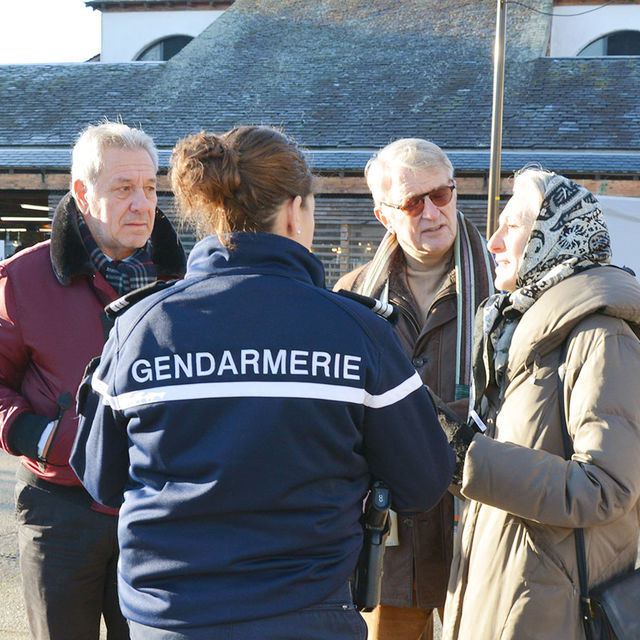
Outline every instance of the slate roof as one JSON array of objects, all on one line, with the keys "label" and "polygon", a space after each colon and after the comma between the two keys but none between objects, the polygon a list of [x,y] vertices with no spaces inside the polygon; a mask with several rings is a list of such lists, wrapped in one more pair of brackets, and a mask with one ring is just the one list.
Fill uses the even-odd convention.
[{"label": "slate roof", "polygon": [[[269,124],[281,126],[311,151],[316,166],[330,170],[361,170],[372,151],[401,136],[427,137],[448,150],[458,169],[483,170],[489,165],[495,13],[495,0],[239,0],[168,63],[97,63],[0,66],[0,167],[28,165],[38,153],[56,163],[49,154],[70,148],[80,128],[105,116],[144,126],[160,147],[169,150],[179,137],[204,129],[223,131],[237,124]],[[510,3],[507,16],[506,88],[504,101],[503,168],[517,168],[529,160],[550,159],[552,168],[605,172],[638,172],[640,161],[640,66],[638,57],[557,59],[545,57],[551,17]],[[537,10],[550,12],[553,0],[537,0]]]}]

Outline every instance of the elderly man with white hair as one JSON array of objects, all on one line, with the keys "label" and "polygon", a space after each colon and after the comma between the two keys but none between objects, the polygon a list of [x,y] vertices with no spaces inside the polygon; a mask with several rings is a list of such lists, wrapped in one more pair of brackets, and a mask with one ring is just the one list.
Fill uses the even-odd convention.
[{"label": "elderly man with white hair", "polygon": [[[380,151],[367,164],[365,175],[375,203],[374,214],[387,231],[372,261],[341,278],[334,289],[347,289],[389,301],[400,310],[397,333],[406,352],[424,382],[464,420],[467,415],[470,375],[472,325],[476,307],[492,292],[493,264],[480,233],[457,209],[457,190],[453,167],[448,157],[436,144],[422,139],[398,139]],[[429,640],[433,634],[433,609],[444,606],[451,560],[454,523],[454,499],[448,493],[436,507],[426,513],[397,519],[397,545],[388,547],[385,555],[381,604],[368,618],[371,636],[379,640]],[[393,425],[389,425],[389,442],[393,444]]]},{"label": "elderly man with white hair", "polygon": [[73,148],[71,189],[54,212],[51,239],[36,245],[0,263],[0,446],[8,453],[22,457],[15,492],[22,581],[31,635],[40,640],[98,640],[103,615],[110,640],[129,638],[127,623],[120,612],[116,587],[117,539],[117,511],[99,506],[84,489],[68,463],[78,424],[74,401],[86,364],[101,353],[110,326],[103,307],[128,292],[156,280],[178,278],[185,272],[185,256],[180,242],[168,219],[157,209],[156,178],[159,157],[152,139],[144,132],[120,123],[106,122],[84,129]]}]

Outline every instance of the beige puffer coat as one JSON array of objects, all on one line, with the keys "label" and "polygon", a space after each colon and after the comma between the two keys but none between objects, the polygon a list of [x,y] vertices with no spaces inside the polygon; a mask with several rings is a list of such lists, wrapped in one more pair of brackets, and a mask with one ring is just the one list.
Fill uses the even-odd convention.
[{"label": "beige puffer coat", "polygon": [[[445,612],[444,640],[581,640],[585,638],[579,617],[579,590],[573,528],[584,527],[591,586],[633,566],[637,551],[640,515],[640,342],[626,321],[640,324],[640,286],[635,278],[621,270],[609,266],[590,269],[562,281],[543,294],[523,316],[515,332],[510,346],[505,397],[495,424],[488,424],[493,437],[476,436],[467,453],[461,494],[468,498],[462,531],[454,557]],[[568,345],[564,391],[568,428],[574,443],[575,454],[570,462],[564,459],[558,400],[557,371],[565,338]]]}]

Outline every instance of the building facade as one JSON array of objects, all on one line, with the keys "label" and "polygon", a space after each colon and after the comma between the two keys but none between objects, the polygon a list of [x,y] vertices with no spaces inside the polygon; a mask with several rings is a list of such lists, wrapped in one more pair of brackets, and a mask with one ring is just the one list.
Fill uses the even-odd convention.
[{"label": "building facade", "polygon": [[[100,61],[69,65],[0,65],[0,93],[6,106],[0,115],[0,231],[6,256],[16,247],[46,238],[52,209],[68,188],[70,150],[80,129],[105,117],[140,125],[153,136],[161,151],[160,204],[172,214],[173,202],[166,174],[171,148],[180,137],[204,129],[222,131],[240,123],[281,126],[306,148],[318,180],[315,250],[326,266],[329,285],[341,275],[369,258],[384,230],[372,214],[373,205],[363,178],[364,165],[375,151],[397,137],[425,137],[445,148],[456,169],[460,209],[484,228],[489,175],[495,3],[442,0],[375,0],[237,0],[233,3],[117,0],[113,2],[95,0],[86,4],[102,12],[103,38]],[[637,97],[640,75],[638,54],[579,55],[585,48],[618,31],[629,31],[640,14],[640,0],[602,8],[594,2],[540,0],[508,5],[501,190],[504,202],[510,192],[510,175],[530,161],[574,178],[602,197],[640,197],[640,107]],[[174,55],[155,47],[178,35],[192,39]],[[195,239],[187,228],[182,235],[188,249]],[[594,26],[591,31],[582,23],[587,17]]]}]

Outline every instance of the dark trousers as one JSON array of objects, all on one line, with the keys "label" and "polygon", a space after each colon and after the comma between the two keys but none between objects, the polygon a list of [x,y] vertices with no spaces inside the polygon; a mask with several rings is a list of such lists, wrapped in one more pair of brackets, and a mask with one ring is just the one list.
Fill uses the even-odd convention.
[{"label": "dark trousers", "polygon": [[119,609],[116,581],[116,567],[118,555],[117,534],[117,518],[91,510],[89,505],[76,503],[62,496],[18,480],[15,491],[21,575],[28,619],[32,637],[36,640],[98,640],[100,633],[100,617],[104,615],[109,640],[125,640],[129,638],[128,626]]},{"label": "dark trousers", "polygon": [[180,631],[170,631],[146,626],[130,621],[131,640],[367,640],[367,630],[365,622],[352,603],[349,586],[345,586],[321,603],[302,610],[267,618],[200,628],[184,629]]}]

